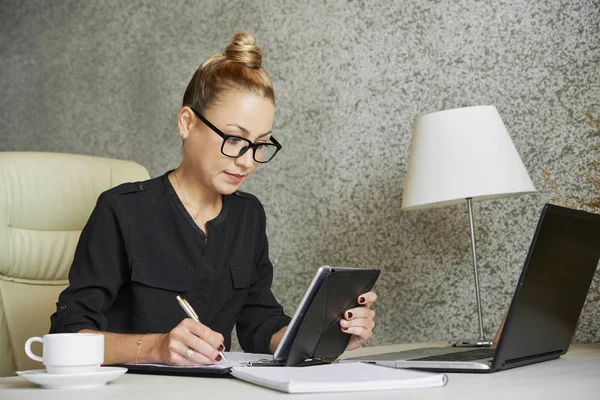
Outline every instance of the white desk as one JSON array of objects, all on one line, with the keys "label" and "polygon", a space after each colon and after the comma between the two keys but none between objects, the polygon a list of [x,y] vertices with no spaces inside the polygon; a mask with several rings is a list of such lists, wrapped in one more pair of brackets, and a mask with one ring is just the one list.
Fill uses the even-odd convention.
[{"label": "white desk", "polygon": [[[55,399],[65,400],[126,399],[155,399],[159,400],[228,398],[265,399],[286,397],[290,399],[313,398],[336,398],[368,400],[385,399],[475,399],[479,400],[548,399],[600,399],[600,344],[592,345],[573,345],[568,353],[560,359],[490,374],[448,374],[449,380],[446,387],[430,389],[340,393],[336,394],[289,395],[234,379],[212,378],[198,378],[167,376],[126,374],[102,388],[75,390],[45,390],[19,377],[0,378],[0,400]],[[366,355],[429,346],[443,346],[443,341],[434,343],[398,345],[364,348],[351,352],[352,356]]]}]

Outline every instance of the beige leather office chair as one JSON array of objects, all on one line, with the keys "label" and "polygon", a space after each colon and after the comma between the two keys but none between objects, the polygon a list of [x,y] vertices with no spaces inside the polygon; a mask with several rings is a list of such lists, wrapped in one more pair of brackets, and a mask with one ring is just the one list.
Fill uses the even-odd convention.
[{"label": "beige leather office chair", "polygon": [[[24,352],[24,343],[30,336],[41,336],[49,332],[51,314],[55,311],[55,303],[68,282],[68,272],[81,231],[88,219],[100,193],[123,182],[148,180],[148,171],[135,162],[88,156],[53,153],[19,152],[0,152],[0,376],[12,375],[15,370],[44,368],[42,364],[29,359]],[[33,350],[41,355],[40,347]]]}]

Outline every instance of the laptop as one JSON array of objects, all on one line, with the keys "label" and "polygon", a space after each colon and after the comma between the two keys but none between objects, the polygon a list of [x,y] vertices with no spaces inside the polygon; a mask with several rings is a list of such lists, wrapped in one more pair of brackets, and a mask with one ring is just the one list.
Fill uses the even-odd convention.
[{"label": "laptop", "polygon": [[470,349],[453,347],[439,348],[427,348],[346,359],[343,361],[359,361],[399,368],[410,368],[440,372],[455,372],[488,373],[555,359],[567,352],[600,258],[600,215],[575,210],[554,205],[546,204],[543,209],[509,309],[501,336],[495,349],[490,347]]}]

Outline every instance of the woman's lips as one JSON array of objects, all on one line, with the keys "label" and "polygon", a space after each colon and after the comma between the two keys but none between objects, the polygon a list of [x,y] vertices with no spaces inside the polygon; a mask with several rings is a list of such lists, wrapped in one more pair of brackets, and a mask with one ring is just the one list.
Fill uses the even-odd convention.
[{"label": "woman's lips", "polygon": [[241,182],[245,177],[245,175],[235,174],[225,172],[226,175],[230,181],[237,183]]}]

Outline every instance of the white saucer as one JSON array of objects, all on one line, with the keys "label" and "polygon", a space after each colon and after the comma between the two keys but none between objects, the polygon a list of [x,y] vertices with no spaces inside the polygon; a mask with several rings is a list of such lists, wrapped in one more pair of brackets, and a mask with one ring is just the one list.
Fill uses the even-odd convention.
[{"label": "white saucer", "polygon": [[101,367],[99,371],[93,372],[74,374],[49,374],[45,369],[22,371],[17,371],[17,374],[28,381],[41,385],[41,387],[51,389],[93,388],[102,387],[108,382],[117,378],[124,374],[128,368],[114,367]]}]

